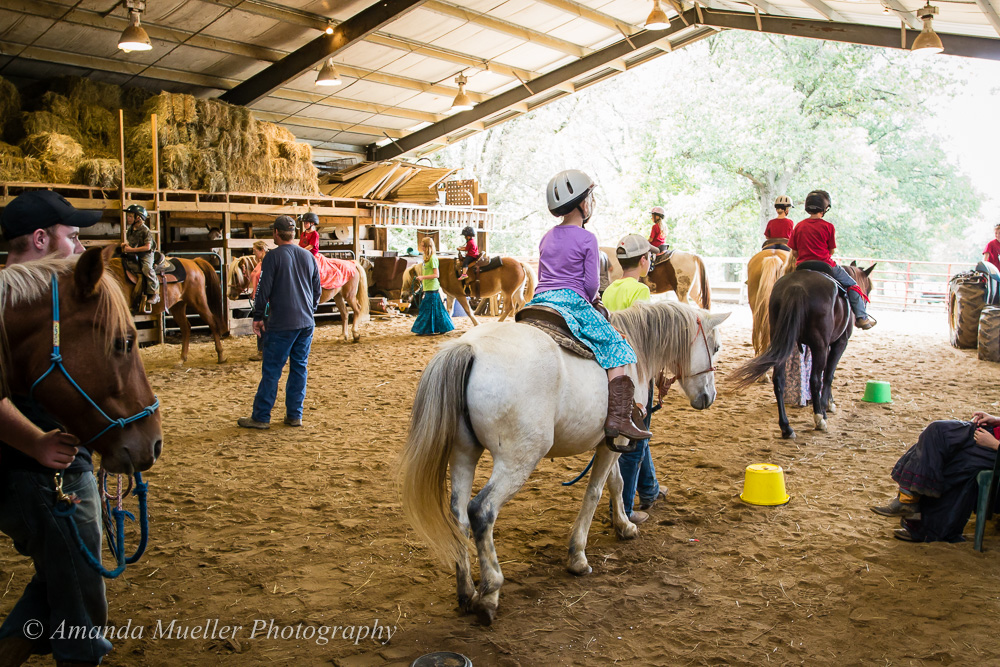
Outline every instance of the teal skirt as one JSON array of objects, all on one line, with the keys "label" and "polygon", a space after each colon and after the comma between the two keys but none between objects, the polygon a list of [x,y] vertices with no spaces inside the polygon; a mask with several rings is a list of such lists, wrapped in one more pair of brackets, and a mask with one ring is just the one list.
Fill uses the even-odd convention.
[{"label": "teal skirt", "polygon": [[445,306],[438,290],[424,292],[420,302],[418,314],[411,329],[412,332],[418,335],[432,335],[450,332],[455,328]]},{"label": "teal skirt", "polygon": [[570,289],[558,289],[537,294],[530,303],[549,307],[555,309],[561,314],[572,333],[595,354],[596,360],[605,370],[637,362],[637,358],[631,346],[616,329],[576,292]]}]

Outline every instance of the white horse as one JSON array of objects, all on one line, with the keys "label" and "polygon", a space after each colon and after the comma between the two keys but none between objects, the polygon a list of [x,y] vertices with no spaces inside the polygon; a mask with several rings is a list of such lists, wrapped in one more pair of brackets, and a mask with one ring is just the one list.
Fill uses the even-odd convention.
[{"label": "white horse", "polygon": [[[445,562],[457,564],[458,600],[462,610],[476,612],[481,623],[488,624],[494,619],[503,578],[494,547],[493,525],[501,508],[522,486],[541,459],[576,455],[598,448],[584,500],[570,535],[568,570],[579,575],[590,573],[585,551],[588,532],[606,480],[610,479],[613,524],[622,539],[634,538],[638,531],[625,514],[622,499],[623,481],[617,465],[618,455],[603,445],[607,398],[607,374],[598,364],[567,352],[539,329],[523,324],[485,323],[445,346],[428,363],[418,386],[401,463],[404,511],[420,536]],[[675,374],[694,408],[705,409],[715,401],[714,365],[719,346],[716,328],[729,314],[714,315],[683,303],[641,303],[612,315],[612,322],[632,344],[639,362],[628,368],[637,388],[635,399],[645,406],[649,381],[660,373]],[[475,469],[484,449],[490,451],[494,465],[489,481],[470,502]],[[468,544],[468,534],[475,538],[482,579],[477,593],[472,579]],[[445,475],[450,466],[452,491],[448,500]]]}]

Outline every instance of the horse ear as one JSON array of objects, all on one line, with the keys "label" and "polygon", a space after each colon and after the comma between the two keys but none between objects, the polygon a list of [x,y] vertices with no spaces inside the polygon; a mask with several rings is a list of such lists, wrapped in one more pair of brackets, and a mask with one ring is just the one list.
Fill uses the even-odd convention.
[{"label": "horse ear", "polygon": [[99,283],[105,269],[105,265],[110,259],[114,251],[114,246],[109,245],[102,247],[94,247],[87,250],[80,256],[74,271],[74,275],[77,293],[80,299],[91,298],[97,294]]},{"label": "horse ear", "polygon": [[713,314],[709,316],[707,324],[709,329],[713,329],[722,323],[731,316],[732,312],[727,312],[725,313]]},{"label": "horse ear", "polygon": [[855,267],[857,267],[857,263],[856,260],[852,260],[850,266]]},{"label": "horse ear", "polygon": [[870,276],[871,273],[877,264],[878,263],[873,263],[871,266],[866,269],[863,270],[863,272],[866,276]]}]

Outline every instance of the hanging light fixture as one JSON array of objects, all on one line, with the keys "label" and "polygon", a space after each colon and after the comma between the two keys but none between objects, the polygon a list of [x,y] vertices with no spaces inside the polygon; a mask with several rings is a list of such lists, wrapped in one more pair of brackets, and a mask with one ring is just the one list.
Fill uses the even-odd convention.
[{"label": "hanging light fixture", "polygon": [[316,80],[316,85],[323,86],[336,86],[341,85],[342,82],[335,68],[332,58],[328,58],[323,65],[320,70]]},{"label": "hanging light fixture", "polygon": [[661,7],[660,0],[654,0],[654,6],[645,23],[646,30],[666,30],[670,25],[670,21],[666,14]]},{"label": "hanging light fixture", "polygon": [[144,7],[144,2],[130,2],[126,4],[130,17],[130,23],[123,32],[119,40],[118,47],[122,52],[129,53],[135,51],[148,51],[152,49],[150,38],[140,23],[140,15]]},{"label": "hanging light fixture", "polygon": [[933,28],[932,23],[933,18],[939,11],[937,7],[932,6],[928,3],[916,12],[918,17],[923,20],[923,29],[914,41],[911,47],[911,52],[917,54],[935,54],[943,52],[944,48],[940,38]]},{"label": "hanging light fixture", "polygon": [[454,79],[459,88],[459,91],[454,100],[450,109],[451,112],[458,112],[470,110],[475,106],[472,101],[465,91],[465,86],[468,81],[464,74],[460,74]]}]

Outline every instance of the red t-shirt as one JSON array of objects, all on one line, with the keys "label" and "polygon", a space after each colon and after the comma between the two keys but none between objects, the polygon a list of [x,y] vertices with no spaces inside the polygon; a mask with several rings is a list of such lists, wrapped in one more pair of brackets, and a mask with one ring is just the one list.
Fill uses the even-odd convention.
[{"label": "red t-shirt", "polygon": [[787,218],[776,218],[769,221],[766,226],[764,233],[765,238],[770,239],[784,238],[789,239],[793,230],[794,223],[791,219]]},{"label": "red t-shirt", "polygon": [[798,252],[797,263],[813,260],[825,262],[831,266],[836,266],[832,258],[832,252],[836,247],[834,226],[830,223],[821,218],[816,219],[807,218],[795,225],[788,242],[789,247]]},{"label": "red t-shirt", "polygon": [[1000,241],[994,239],[989,242],[983,253],[988,255],[987,260],[999,269],[1000,269]]},{"label": "red t-shirt", "polygon": [[468,257],[472,258],[479,257],[479,252],[478,247],[476,241],[474,237],[469,237],[467,244],[461,249],[465,252]]},{"label": "red t-shirt", "polygon": [[649,240],[650,244],[657,247],[666,244],[666,238],[663,230],[661,224],[654,224],[651,230]]},{"label": "red t-shirt", "polygon": [[311,245],[313,248],[309,251],[316,257],[319,253],[318,247],[319,245],[319,235],[317,231],[313,231],[309,232],[304,232],[300,238],[299,246],[304,248]]}]

